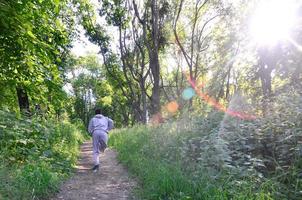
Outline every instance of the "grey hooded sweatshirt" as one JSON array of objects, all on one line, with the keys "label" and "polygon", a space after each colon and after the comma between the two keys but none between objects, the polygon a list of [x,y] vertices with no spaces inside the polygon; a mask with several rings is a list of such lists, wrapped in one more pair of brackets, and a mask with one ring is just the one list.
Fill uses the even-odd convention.
[{"label": "grey hooded sweatshirt", "polygon": [[104,132],[108,133],[114,127],[113,120],[100,114],[97,114],[91,119],[88,127],[88,131],[91,135],[95,132]]}]

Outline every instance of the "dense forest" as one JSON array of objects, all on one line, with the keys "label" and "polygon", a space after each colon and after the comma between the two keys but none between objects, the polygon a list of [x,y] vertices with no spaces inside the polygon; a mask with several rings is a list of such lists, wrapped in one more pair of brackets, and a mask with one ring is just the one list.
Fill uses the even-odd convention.
[{"label": "dense forest", "polygon": [[[67,178],[76,162],[79,144],[87,138],[86,128],[95,108],[100,108],[103,114],[113,119],[117,128],[110,136],[110,144],[119,154],[119,159],[141,183],[136,196],[141,199],[302,199],[302,2],[298,0],[101,0],[0,0],[0,199],[39,199],[55,192],[61,181]],[[89,41],[99,47],[99,52],[79,56],[72,54],[73,45],[80,37],[82,29]]]}]

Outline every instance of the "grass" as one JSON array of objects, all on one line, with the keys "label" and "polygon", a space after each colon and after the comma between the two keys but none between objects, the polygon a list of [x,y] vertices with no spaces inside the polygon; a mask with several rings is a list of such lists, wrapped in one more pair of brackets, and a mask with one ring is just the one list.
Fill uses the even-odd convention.
[{"label": "grass", "polygon": [[80,123],[72,124],[67,121],[57,122],[53,120],[29,119],[19,119],[11,113],[0,111],[0,157],[2,162],[0,162],[0,199],[14,200],[23,199],[46,199],[58,190],[60,183],[70,175],[76,162],[79,151],[79,146],[85,138],[83,128]]},{"label": "grass", "polygon": [[[174,199],[229,200],[227,199],[242,200],[253,199],[258,200],[287,199],[286,194],[280,187],[282,184],[275,178],[278,176],[265,177],[259,177],[257,173],[249,172],[245,169],[245,173],[241,174],[241,169],[234,169],[229,166],[226,161],[225,152],[221,151],[225,145],[214,141],[220,125],[219,121],[223,119],[219,114],[210,118],[193,120],[189,119],[185,121],[172,122],[155,127],[145,126],[137,126],[132,128],[117,130],[110,135],[110,145],[117,150],[119,154],[118,159],[127,166],[130,172],[139,180],[140,186],[136,193],[138,199],[155,199],[170,200]],[[299,194],[292,194],[290,199],[299,199]],[[301,187],[301,182],[297,182],[297,187]],[[290,185],[282,185],[286,187]]]}]

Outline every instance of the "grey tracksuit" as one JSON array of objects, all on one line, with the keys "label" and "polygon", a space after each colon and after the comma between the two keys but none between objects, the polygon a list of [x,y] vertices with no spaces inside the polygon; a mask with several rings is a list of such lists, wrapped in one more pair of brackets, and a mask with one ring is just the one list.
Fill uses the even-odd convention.
[{"label": "grey tracksuit", "polygon": [[97,114],[90,120],[88,128],[88,132],[92,135],[93,143],[93,157],[94,163],[95,165],[99,165],[99,157],[100,151],[104,151],[107,146],[108,136],[108,131],[109,131],[114,127],[113,120],[100,114]]}]

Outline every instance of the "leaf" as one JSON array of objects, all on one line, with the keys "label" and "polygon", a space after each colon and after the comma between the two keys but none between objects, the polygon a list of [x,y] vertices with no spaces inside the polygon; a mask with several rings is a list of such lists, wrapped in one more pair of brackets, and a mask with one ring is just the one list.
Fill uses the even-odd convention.
[{"label": "leaf", "polygon": [[1,22],[3,26],[7,29],[9,28],[9,25],[5,22],[6,21],[2,19],[4,18],[1,18]]},{"label": "leaf", "polygon": [[28,29],[27,33],[31,38],[36,39],[36,36],[29,30]]},{"label": "leaf", "polygon": [[55,0],[53,1],[56,6],[59,6],[60,4],[60,0]]},{"label": "leaf", "polygon": [[13,161],[17,160],[13,157],[12,157],[7,158],[12,161]]},{"label": "leaf", "polygon": [[54,10],[56,14],[59,14],[59,10],[60,12],[59,7],[60,6],[56,6]]},{"label": "leaf", "polygon": [[26,145],[27,143],[27,141],[23,139],[19,140],[18,141],[18,142],[23,144]]}]

